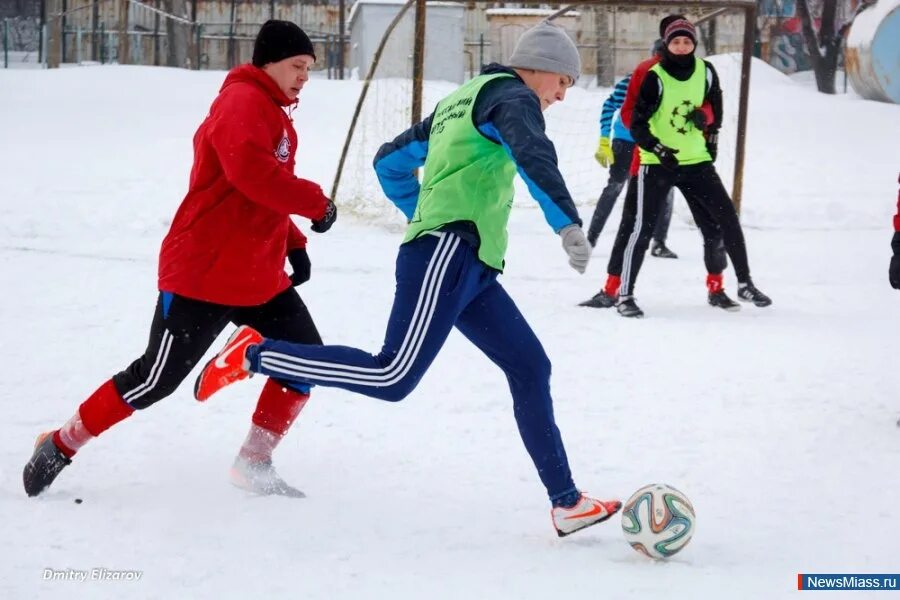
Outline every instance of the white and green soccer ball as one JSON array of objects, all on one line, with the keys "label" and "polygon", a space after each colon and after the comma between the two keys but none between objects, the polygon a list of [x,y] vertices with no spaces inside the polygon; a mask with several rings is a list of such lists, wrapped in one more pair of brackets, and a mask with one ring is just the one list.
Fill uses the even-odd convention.
[{"label": "white and green soccer ball", "polygon": [[625,538],[634,549],[654,559],[665,559],[674,555],[684,548],[693,536],[695,525],[695,514],[691,503],[683,493],[666,484],[650,484],[636,491],[628,500],[622,508],[622,527]]}]

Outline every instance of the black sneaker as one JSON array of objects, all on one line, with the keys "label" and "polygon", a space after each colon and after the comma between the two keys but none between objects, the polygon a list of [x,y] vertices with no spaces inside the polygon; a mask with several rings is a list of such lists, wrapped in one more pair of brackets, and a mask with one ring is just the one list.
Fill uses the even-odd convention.
[{"label": "black sneaker", "polygon": [[599,308],[608,308],[616,305],[617,298],[609,295],[604,291],[600,291],[590,299],[580,303],[579,306]]},{"label": "black sneaker", "polygon": [[747,283],[739,284],[738,291],[738,296],[740,300],[747,302],[751,302],[758,307],[766,307],[772,304],[772,300],[766,295],[757,289],[751,281]]},{"label": "black sneaker", "polygon": [[62,470],[71,463],[71,459],[66,457],[53,441],[53,431],[38,437],[33,455],[25,467],[23,473],[24,488],[28,496],[36,496],[50,486]]},{"label": "black sneaker", "polygon": [[721,308],[730,312],[735,312],[740,310],[740,305],[727,296],[723,289],[713,293],[711,291],[708,295],[708,302],[710,306]]},{"label": "black sneaker", "polygon": [[655,257],[674,259],[678,259],[678,255],[672,251],[662,242],[658,242],[654,241],[651,247],[651,255]]},{"label": "black sneaker", "polygon": [[616,305],[618,313],[623,317],[640,318],[644,316],[643,312],[636,303],[633,296],[622,296]]}]

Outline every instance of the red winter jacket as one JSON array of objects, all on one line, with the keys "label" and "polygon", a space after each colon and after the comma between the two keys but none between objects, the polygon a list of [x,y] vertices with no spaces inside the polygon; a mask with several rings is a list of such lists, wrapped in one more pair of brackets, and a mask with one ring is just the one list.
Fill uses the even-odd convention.
[{"label": "red winter jacket", "polygon": [[284,271],[286,252],[291,249],[305,247],[306,239],[290,219],[292,214],[315,220],[324,217],[327,199],[318,184],[294,176],[297,135],[285,108],[293,104],[264,71],[246,63],[230,71],[206,118],[194,135],[194,158],[188,192],[177,211],[160,250],[158,286],[160,290],[203,301],[233,306],[250,306],[263,304],[290,286],[290,280]]},{"label": "red winter jacket", "polygon": [[[897,212],[893,218],[894,232],[900,232],[900,190],[898,190]],[[898,176],[898,184],[900,184],[900,176]]]}]

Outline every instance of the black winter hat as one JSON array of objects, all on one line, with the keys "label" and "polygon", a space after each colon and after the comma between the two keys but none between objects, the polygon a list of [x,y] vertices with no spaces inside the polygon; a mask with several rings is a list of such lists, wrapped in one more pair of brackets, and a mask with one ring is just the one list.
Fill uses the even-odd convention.
[{"label": "black winter hat", "polygon": [[309,55],[316,59],[312,42],[306,33],[293,22],[278,20],[268,20],[261,28],[255,40],[252,62],[253,66],[262,67],[267,64],[277,62],[297,55]]}]

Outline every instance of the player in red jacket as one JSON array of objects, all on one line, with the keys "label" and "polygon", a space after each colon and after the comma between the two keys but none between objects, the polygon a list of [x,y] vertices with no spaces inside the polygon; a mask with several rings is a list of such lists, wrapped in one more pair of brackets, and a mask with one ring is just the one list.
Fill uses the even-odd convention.
[{"label": "player in red jacket", "polygon": [[[895,289],[900,289],[900,190],[898,190],[897,212],[893,218],[894,232],[891,245],[893,252],[889,268],[889,279],[891,286]],[[900,184],[900,176],[898,176],[898,184]],[[900,425],[900,420],[897,424]]]},{"label": "player in red jacket", "polygon": [[[249,325],[270,335],[308,344],[323,343],[307,309],[294,287],[310,278],[310,263],[306,250],[306,239],[291,220],[291,214],[311,219],[313,232],[326,232],[336,219],[336,209],[317,184],[293,175],[297,138],[290,115],[316,58],[310,38],[294,23],[274,20],[263,24],[255,43],[252,64],[241,65],[229,72],[208,114],[193,137],[194,160],[187,192],[160,249],[158,280],[159,297],[152,322],[149,343],[143,355],[101,385],[61,428],[38,436],[35,450],[23,473],[25,492],[33,497],[48,487],[83,445],[117,423],[173,393],[228,324]],[[270,378],[262,390],[248,435],[231,470],[232,483],[259,494],[303,495],[280,479],[272,466],[271,454],[309,398],[309,388],[284,385]],[[286,257],[293,271],[290,277],[284,272]]]}]

